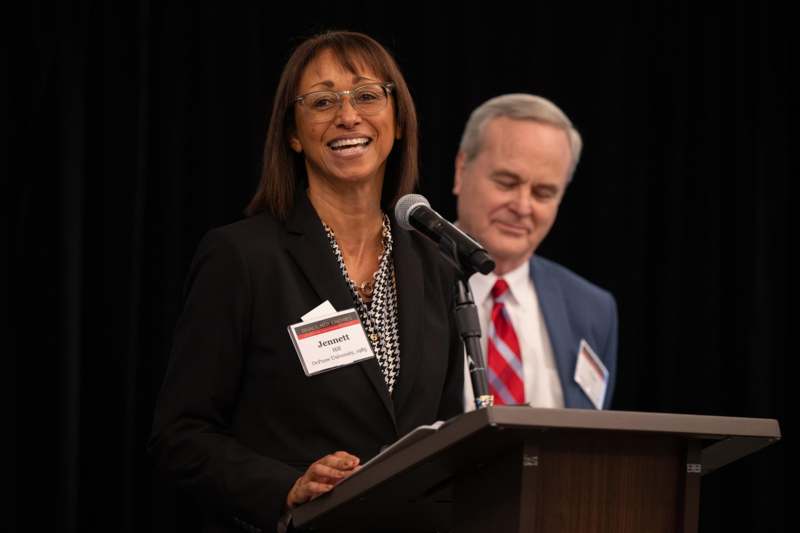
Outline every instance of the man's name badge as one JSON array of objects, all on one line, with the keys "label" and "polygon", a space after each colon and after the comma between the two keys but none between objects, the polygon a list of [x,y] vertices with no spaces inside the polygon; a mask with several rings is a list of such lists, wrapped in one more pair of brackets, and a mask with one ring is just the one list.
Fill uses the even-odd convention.
[{"label": "man's name badge", "polygon": [[597,409],[602,409],[607,389],[609,373],[602,361],[584,339],[581,339],[579,347],[578,356],[574,378],[575,381],[589,398]]},{"label": "man's name badge", "polygon": [[306,377],[352,364],[375,356],[368,341],[362,324],[354,308],[322,316],[316,314],[309,320],[288,326],[288,330]]}]

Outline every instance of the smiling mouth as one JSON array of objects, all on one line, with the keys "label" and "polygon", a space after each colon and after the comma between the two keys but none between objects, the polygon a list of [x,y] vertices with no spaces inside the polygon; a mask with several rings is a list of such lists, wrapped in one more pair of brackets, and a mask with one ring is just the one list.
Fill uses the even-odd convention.
[{"label": "smiling mouth", "polygon": [[331,141],[328,145],[333,151],[341,151],[362,148],[367,146],[373,141],[369,138],[365,137],[360,138],[342,139]]},{"label": "smiling mouth", "polygon": [[525,234],[529,233],[530,229],[526,227],[508,223],[507,222],[497,221],[496,223],[502,231],[517,234]]}]

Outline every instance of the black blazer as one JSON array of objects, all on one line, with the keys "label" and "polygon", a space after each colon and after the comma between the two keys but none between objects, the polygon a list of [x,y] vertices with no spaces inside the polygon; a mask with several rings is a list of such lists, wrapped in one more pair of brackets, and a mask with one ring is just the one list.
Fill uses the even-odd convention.
[{"label": "black blazer", "polygon": [[286,223],[264,213],[209,232],[202,240],[190,269],[184,310],[177,324],[170,362],[157,404],[150,447],[160,467],[168,471],[204,505],[207,530],[223,531],[245,522],[273,532],[290,487],[309,464],[327,454],[343,449],[366,461],[390,443],[417,426],[452,417],[462,411],[463,350],[452,316],[453,271],[439,256],[434,246],[422,237],[393,226],[394,262],[397,276],[400,340],[400,375],[391,399],[375,359],[306,378],[286,328],[299,321],[301,316],[327,299],[338,311],[354,306],[320,221],[305,194],[300,194]]}]

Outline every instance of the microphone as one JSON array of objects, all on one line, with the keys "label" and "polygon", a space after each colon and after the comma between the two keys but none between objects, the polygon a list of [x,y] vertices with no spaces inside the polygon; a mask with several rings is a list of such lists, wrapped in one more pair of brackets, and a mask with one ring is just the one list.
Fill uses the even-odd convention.
[{"label": "microphone", "polygon": [[416,194],[408,194],[399,199],[395,207],[395,218],[400,227],[407,230],[415,229],[437,243],[442,254],[461,271],[464,276],[468,277],[476,272],[487,274],[494,270],[495,264],[487,251],[468,235],[445,219],[432,209],[428,201],[424,196]]},{"label": "microphone", "polygon": [[399,199],[395,207],[395,217],[399,226],[407,230],[417,230],[438,244],[440,251],[461,273],[461,277],[455,280],[455,306],[454,311],[459,334],[463,341],[469,365],[469,374],[475,396],[475,405],[478,409],[493,405],[493,397],[489,392],[481,344],[481,330],[477,310],[467,280],[475,271],[486,275],[494,269],[495,264],[487,252],[478,243],[433,210],[425,197],[415,194],[408,194]]}]

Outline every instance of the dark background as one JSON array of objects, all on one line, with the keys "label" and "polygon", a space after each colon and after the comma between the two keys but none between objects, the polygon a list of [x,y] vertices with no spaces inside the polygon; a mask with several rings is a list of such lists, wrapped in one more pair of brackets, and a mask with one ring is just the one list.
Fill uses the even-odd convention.
[{"label": "dark background", "polygon": [[[14,81],[24,83],[19,104],[10,108],[12,158],[24,158],[23,170],[10,178],[10,340],[17,379],[12,387],[16,417],[14,523],[40,531],[46,523],[59,531],[184,531],[175,514],[186,505],[154,471],[144,449],[181,299],[182,283],[198,239],[210,228],[237,220],[255,188],[272,96],[284,62],[300,38],[324,29],[352,29],[373,35],[396,55],[418,105],[421,136],[421,191],[441,213],[453,218],[452,169],[460,133],[470,111],[486,99],[506,92],[530,92],[549,97],[565,110],[585,137],[585,152],[552,232],[539,251],[616,294],[620,317],[619,373],[614,409],[779,419],[785,440],[703,479],[700,531],[784,531],[786,442],[791,436],[784,412],[785,368],[794,320],[790,217],[790,176],[797,176],[796,141],[798,84],[789,78],[799,61],[790,17],[766,2],[736,2],[717,9],[688,3],[628,1],[592,7],[549,2],[457,4],[364,2],[291,2],[277,7],[262,3],[141,2],[31,2],[29,33],[24,19],[7,21],[25,31],[18,43],[26,54],[13,57]],[[23,501],[36,504],[23,514]]]}]

